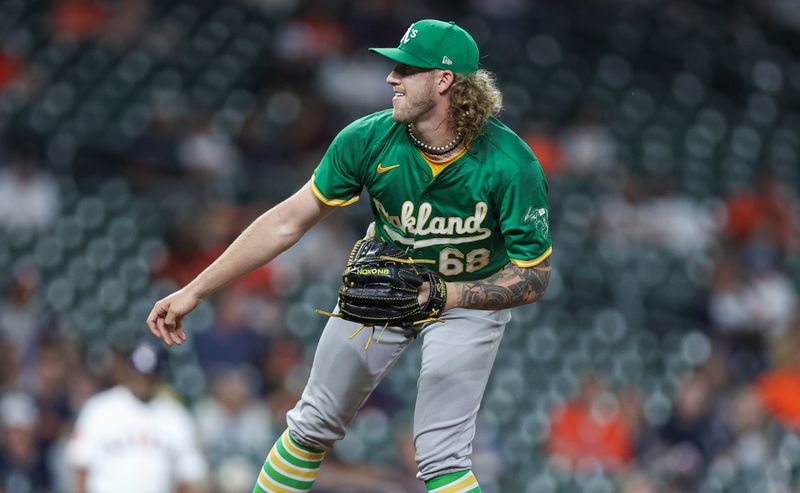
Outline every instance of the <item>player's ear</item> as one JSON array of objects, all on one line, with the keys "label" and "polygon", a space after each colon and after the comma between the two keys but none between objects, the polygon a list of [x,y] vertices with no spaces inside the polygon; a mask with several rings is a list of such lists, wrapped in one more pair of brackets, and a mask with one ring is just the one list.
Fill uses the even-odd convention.
[{"label": "player's ear", "polygon": [[448,70],[438,70],[437,88],[440,94],[443,94],[449,90],[453,83],[455,78],[453,72]]}]

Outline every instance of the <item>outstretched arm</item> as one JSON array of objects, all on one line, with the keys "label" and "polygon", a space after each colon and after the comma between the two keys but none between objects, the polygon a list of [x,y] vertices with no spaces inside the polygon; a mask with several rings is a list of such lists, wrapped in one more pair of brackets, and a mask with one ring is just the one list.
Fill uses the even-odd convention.
[{"label": "outstretched arm", "polygon": [[497,310],[531,303],[541,299],[548,285],[551,269],[551,260],[547,258],[536,266],[525,268],[518,267],[512,263],[507,264],[503,269],[488,278],[476,281],[447,283],[447,303],[445,309],[458,307],[474,309]]},{"label": "outstretched arm", "polygon": [[173,343],[180,344],[186,339],[181,322],[184,317],[201,303],[203,299],[237,278],[267,263],[298,241],[311,227],[329,214],[335,207],[324,205],[314,196],[309,182],[293,195],[263,214],[247,227],[218,258],[186,286],[156,303],[146,321],[151,332],[170,347]]}]

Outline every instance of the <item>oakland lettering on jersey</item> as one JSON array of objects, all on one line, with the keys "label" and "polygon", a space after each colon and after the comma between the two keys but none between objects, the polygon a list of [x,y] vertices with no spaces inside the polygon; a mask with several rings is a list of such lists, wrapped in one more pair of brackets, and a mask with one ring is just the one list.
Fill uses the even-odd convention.
[{"label": "oakland lettering on jersey", "polygon": [[405,234],[410,234],[415,236],[442,235],[447,235],[450,237],[421,240],[409,238],[386,226],[383,227],[392,239],[404,244],[413,245],[417,248],[435,245],[468,243],[485,239],[491,235],[491,230],[481,227],[488,211],[488,205],[482,201],[475,203],[474,214],[464,218],[456,216],[432,216],[432,205],[427,202],[422,203],[415,215],[415,204],[411,201],[406,201],[402,204],[400,216],[392,216],[378,200],[373,198],[376,209],[390,224]]}]

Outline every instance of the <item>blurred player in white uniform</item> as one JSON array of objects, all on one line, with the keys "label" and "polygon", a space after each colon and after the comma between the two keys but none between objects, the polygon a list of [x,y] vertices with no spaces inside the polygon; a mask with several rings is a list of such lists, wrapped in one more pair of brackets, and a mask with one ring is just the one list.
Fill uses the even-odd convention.
[{"label": "blurred player in white uniform", "polygon": [[206,462],[197,444],[193,422],[188,412],[171,397],[157,394],[162,358],[155,347],[142,342],[130,352],[128,372],[124,383],[94,396],[87,401],[80,413],[67,449],[67,458],[76,470],[74,493],[199,493],[207,472]]}]

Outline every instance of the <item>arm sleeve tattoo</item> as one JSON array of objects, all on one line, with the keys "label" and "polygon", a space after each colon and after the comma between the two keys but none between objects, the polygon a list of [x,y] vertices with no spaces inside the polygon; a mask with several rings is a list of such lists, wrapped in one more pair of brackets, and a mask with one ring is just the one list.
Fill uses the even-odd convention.
[{"label": "arm sleeve tattoo", "polygon": [[477,281],[472,281],[456,283],[456,306],[465,308],[493,310],[509,308],[534,302],[542,297],[548,284],[551,270],[551,262],[548,258],[538,265],[528,268],[520,268],[511,263],[507,264],[503,269],[488,278]]}]

